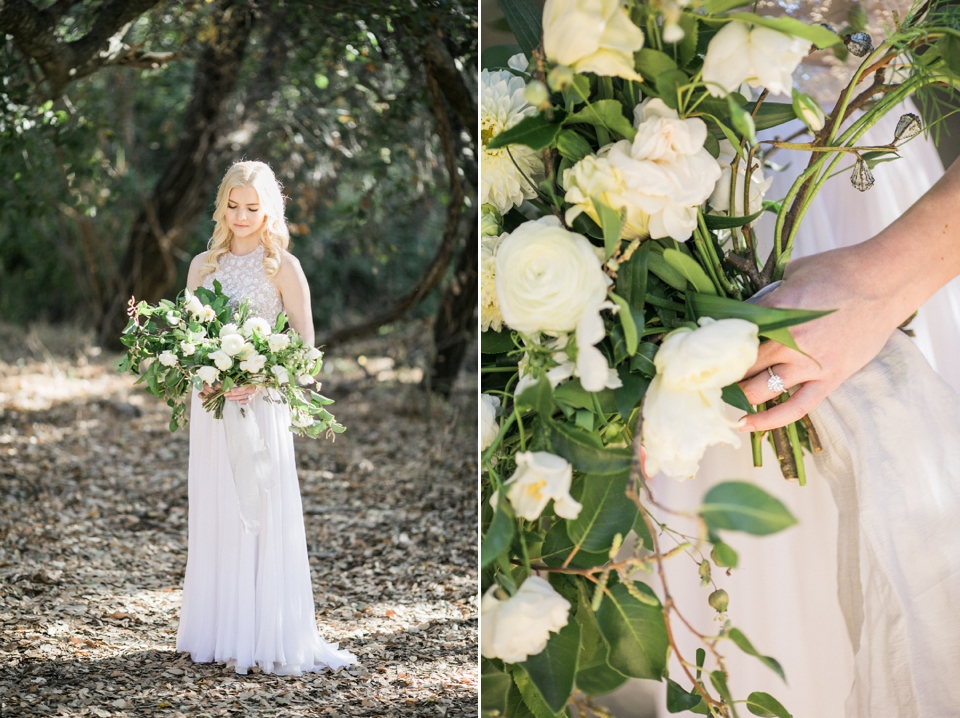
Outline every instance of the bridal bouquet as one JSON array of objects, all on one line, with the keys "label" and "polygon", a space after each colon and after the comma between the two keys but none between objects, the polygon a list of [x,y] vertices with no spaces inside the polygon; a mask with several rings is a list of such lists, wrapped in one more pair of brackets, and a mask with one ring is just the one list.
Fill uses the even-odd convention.
[{"label": "bridal bouquet", "polygon": [[[119,368],[139,376],[137,383],[145,382],[150,393],[166,401],[173,410],[170,431],[186,425],[186,401],[191,389],[202,390],[205,384],[216,388],[203,399],[203,407],[222,419],[226,392],[238,385],[251,385],[277,390],[280,401],[289,404],[293,433],[317,438],[325,432],[328,437],[346,430],[325,407],[334,402],[309,388],[323,365],[320,349],[306,346],[295,331],[285,328],[288,319],[281,313],[274,326],[259,317],[250,317],[246,300],[232,313],[219,282],[214,281],[214,291],[199,287],[195,293],[185,290],[176,301],[162,300],[156,305],[130,300],[128,311],[130,318],[121,338],[128,350]],[[263,398],[273,401],[267,391]]]},{"label": "bridal bouquet", "polygon": [[[857,142],[878,119],[919,89],[960,86],[960,36],[957,10],[924,7],[902,19],[876,47],[855,12],[846,27],[834,28],[748,12],[744,0],[547,0],[541,14],[532,0],[500,0],[519,45],[486,50],[481,74],[482,188],[481,300],[482,356],[482,708],[489,715],[550,717],[570,709],[591,715],[590,697],[612,691],[631,677],[667,681],[667,710],[736,717],[739,704],[755,715],[788,717],[789,713],[773,696],[758,691],[736,701],[729,691],[722,655],[730,644],[784,675],[776,659],[762,655],[725,615],[730,598],[710,573],[738,566],[728,532],[768,535],[796,523],[783,504],[755,484],[734,480],[711,487],[696,514],[697,535],[672,530],[645,477],[660,473],[680,481],[693,477],[707,447],[721,443],[738,445],[741,437],[723,404],[755,412],[736,383],[756,361],[760,341],[775,341],[798,350],[788,328],[828,313],[760,307],[746,300],[783,276],[799,223],[826,179],[842,171],[863,192],[875,182],[871,170],[923,130],[917,115],[905,114],[887,145],[863,146]],[[691,556],[721,625],[716,635],[697,635],[703,646],[695,656],[680,655],[673,624],[687,624],[666,587],[662,563],[674,556]],[[812,52],[862,60],[830,113],[793,86],[793,70]],[[820,450],[814,427],[807,419],[768,433],[785,477],[804,483],[803,450]],[[810,160],[784,198],[766,199],[771,181],[767,158],[773,150],[802,150]],[[787,138],[759,139],[756,133],[798,119],[803,129]],[[761,236],[759,220],[766,211],[775,217],[773,236]],[[776,404],[790,397],[787,388],[770,376]],[[635,577],[638,572],[658,573],[659,591]],[[679,659],[682,675],[667,675],[669,653]],[[760,465],[762,436],[751,436],[755,464]]]}]

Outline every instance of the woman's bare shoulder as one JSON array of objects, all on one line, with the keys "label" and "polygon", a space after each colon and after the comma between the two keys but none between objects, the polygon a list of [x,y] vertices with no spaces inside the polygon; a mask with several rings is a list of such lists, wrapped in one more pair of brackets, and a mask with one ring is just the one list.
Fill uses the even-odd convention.
[{"label": "woman's bare shoulder", "polygon": [[303,271],[299,259],[294,255],[285,249],[280,251],[280,259],[281,261],[279,273],[282,275],[286,275],[290,276],[295,275],[302,274]]}]

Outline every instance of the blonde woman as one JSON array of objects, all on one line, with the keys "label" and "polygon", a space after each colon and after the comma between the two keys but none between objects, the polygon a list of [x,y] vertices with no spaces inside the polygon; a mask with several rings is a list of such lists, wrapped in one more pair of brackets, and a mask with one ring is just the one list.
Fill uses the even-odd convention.
[{"label": "blonde woman", "polygon": [[[205,411],[194,394],[190,422],[188,556],[176,649],[198,662],[223,662],[243,675],[255,665],[265,672],[288,675],[348,665],[356,660],[352,654],[322,640],[317,629],[302,510],[288,408],[285,404],[262,400],[254,386],[232,388],[225,398],[251,408],[273,462],[273,488],[261,495],[260,531],[256,535],[243,532],[222,420]],[[247,298],[253,316],[260,316],[272,325],[282,311],[308,346],[314,342],[309,286],[298,260],[286,250],[290,242],[280,187],[269,166],[261,162],[238,162],[228,170],[219,188],[214,215],[216,226],[207,251],[192,259],[186,284],[192,291],[201,285],[211,290],[216,279],[234,307]]]}]

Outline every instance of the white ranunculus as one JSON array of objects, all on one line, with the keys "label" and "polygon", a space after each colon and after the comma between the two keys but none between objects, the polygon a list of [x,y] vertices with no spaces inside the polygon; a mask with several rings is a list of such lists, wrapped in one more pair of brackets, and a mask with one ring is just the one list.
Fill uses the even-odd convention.
[{"label": "white ranunculus", "polygon": [[253,373],[258,373],[263,370],[267,358],[263,355],[255,354],[240,362],[239,367],[242,371]]},{"label": "white ranunculus", "polygon": [[216,367],[206,366],[202,366],[197,371],[197,375],[207,384],[213,386],[219,377],[219,372]]},{"label": "white ranunculus", "polygon": [[184,308],[193,315],[195,319],[203,314],[204,306],[200,300],[196,296],[189,293],[189,290],[187,293],[187,301]]},{"label": "white ranunculus", "polygon": [[496,135],[518,123],[525,117],[535,115],[538,111],[524,99],[525,80],[506,70],[495,71],[481,70],[481,100],[480,113],[482,150],[481,157],[481,204],[491,204],[503,215],[525,200],[536,196],[535,188],[525,179],[517,167],[535,183],[544,179],[544,168],[542,160],[537,152],[523,145],[511,145],[509,155],[506,148],[488,150],[487,145]]},{"label": "white ranunculus", "polygon": [[[773,182],[773,178],[764,176],[763,168],[759,161],[755,160],[756,166],[751,175],[749,209],[744,209],[744,184],[746,180],[746,163],[741,159],[737,164],[738,177],[736,181],[734,201],[734,216],[744,216],[758,212],[762,207],[763,198]],[[712,213],[730,216],[730,203],[731,165],[737,154],[729,141],[723,139],[720,143],[720,153],[718,160],[722,169],[720,178],[717,182],[709,199]],[[759,217],[750,224],[759,222]]]},{"label": "white ranunculus", "polygon": [[271,352],[279,352],[286,348],[290,343],[290,339],[289,335],[280,333],[271,335],[268,339],[268,345]]},{"label": "white ranunculus", "polygon": [[232,357],[240,353],[243,349],[245,343],[243,337],[238,334],[229,334],[221,338],[221,348],[226,354]]},{"label": "white ranunculus", "polygon": [[581,213],[585,213],[599,225],[600,219],[593,202],[593,198],[615,211],[626,210],[626,216],[621,228],[621,238],[632,239],[648,236],[648,216],[638,207],[627,202],[626,195],[628,189],[621,171],[612,166],[602,149],[598,155],[588,155],[563,172],[563,185],[566,189],[565,200],[572,205],[566,212],[565,217],[566,222],[569,226]]},{"label": "white ranunculus", "polygon": [[680,119],[676,111],[669,108],[658,98],[649,98],[635,109],[637,134],[633,141],[622,140],[610,146],[607,156],[611,165],[621,172],[627,189],[623,196],[624,202],[649,216],[649,235],[653,238],[671,237],[679,241],[688,240],[697,224],[697,209],[710,196],[721,173],[720,165],[703,146],[707,131],[706,126],[699,118]]},{"label": "white ranunculus", "polygon": [[574,330],[585,314],[598,311],[606,296],[611,280],[604,274],[592,244],[583,236],[564,229],[557,217],[549,216],[522,224],[512,233],[503,238],[496,252],[495,280],[497,297],[504,320],[510,327],[526,334],[538,332],[565,332]]},{"label": "white ranunculus", "polygon": [[199,320],[203,322],[209,322],[214,320],[217,316],[215,311],[208,305],[204,305],[200,314],[198,317]]},{"label": "white ranunculus", "polygon": [[280,365],[273,365],[271,368],[271,372],[276,376],[279,384],[284,385],[289,383],[289,375],[288,371],[284,366]]},{"label": "white ranunculus", "polygon": [[219,333],[219,337],[223,338],[229,335],[239,335],[240,333],[239,327],[234,323],[228,323],[221,326]]},{"label": "white ranunculus", "polygon": [[569,493],[572,477],[572,466],[564,459],[551,453],[542,451],[529,451],[516,453],[516,470],[504,486],[507,490],[507,496],[517,515],[529,520],[537,519],[550,500],[554,500],[554,509],[557,515],[569,519],[575,519],[579,514],[582,507]]},{"label": "white ranunculus", "polygon": [[764,87],[774,94],[790,94],[793,84],[792,74],[810,48],[810,41],[761,26],[753,26],[737,20],[728,23],[710,40],[703,66],[702,77],[710,94],[719,97],[736,90],[745,81],[752,87]]},{"label": "white ranunculus", "polygon": [[159,362],[164,366],[171,367],[177,365],[177,355],[168,350],[161,353],[158,358]]},{"label": "white ranunculus", "polygon": [[180,341],[180,347],[182,352],[184,356],[191,356],[195,353],[196,349],[196,345],[192,343],[185,341]]},{"label": "white ranunculus", "polygon": [[313,362],[321,357],[322,353],[319,349],[315,347],[311,347],[307,353],[305,357],[307,361]]},{"label": "white ranunculus", "polygon": [[208,358],[212,360],[221,371],[229,370],[233,365],[233,360],[223,349],[213,352],[208,355]]},{"label": "white ranunculus", "polygon": [[481,394],[481,414],[480,418],[481,450],[484,450],[492,444],[499,432],[499,425],[496,419],[501,403],[499,397],[493,396],[486,394]]},{"label": "white ranunculus", "polygon": [[564,598],[545,580],[537,576],[530,576],[523,582],[515,595],[502,601],[495,596],[497,585],[493,585],[484,595],[481,602],[481,654],[487,658],[498,658],[507,663],[522,663],[528,656],[540,654],[546,646],[551,632],[559,632],[569,621],[570,603]]},{"label": "white ranunculus", "polygon": [[243,329],[249,337],[250,332],[255,332],[265,339],[271,335],[271,328],[268,322],[259,317],[250,317],[244,322]]},{"label": "white ranunculus", "polygon": [[639,82],[644,80],[636,73],[634,55],[644,44],[644,33],[632,23],[620,0],[546,0],[543,13],[543,44],[547,59],[556,64],[570,66],[579,73],[588,72],[603,76],[616,76]]},{"label": "white ranunculus", "polygon": [[498,237],[494,236],[482,236],[481,241],[481,258],[480,262],[481,286],[480,306],[481,324],[481,331],[501,331],[503,323],[503,318],[497,297],[496,284],[496,252],[503,238],[508,235],[504,234]]}]

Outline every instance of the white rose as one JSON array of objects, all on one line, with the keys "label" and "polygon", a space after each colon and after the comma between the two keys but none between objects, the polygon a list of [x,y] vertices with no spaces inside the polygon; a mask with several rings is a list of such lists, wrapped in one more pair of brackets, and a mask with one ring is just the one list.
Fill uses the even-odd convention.
[{"label": "white rose", "polygon": [[177,365],[177,356],[173,353],[168,350],[161,353],[158,358],[159,362],[164,366],[171,367]]},{"label": "white rose", "polygon": [[643,48],[644,33],[632,23],[620,0],[546,0],[543,14],[543,43],[546,56],[553,63],[569,66],[578,72],[590,72],[604,76],[616,76],[639,82],[644,80],[635,72],[634,53]]},{"label": "white rose", "polygon": [[212,360],[221,371],[229,370],[233,365],[233,361],[229,355],[222,350],[218,350],[208,355],[208,358]]},{"label": "white rose", "polygon": [[705,123],[698,118],[680,119],[676,111],[669,108],[658,98],[649,98],[635,109],[638,131],[633,143],[623,139],[610,147],[607,156],[611,165],[622,173],[627,190],[623,197],[624,202],[641,210],[649,217],[649,235],[653,238],[671,237],[679,241],[688,240],[697,224],[697,209],[710,196],[721,173],[719,163],[702,147],[707,132]]},{"label": "white rose", "polygon": [[219,332],[219,337],[223,338],[229,335],[239,335],[240,333],[238,326],[234,323],[229,323],[222,326]]},{"label": "white rose", "polygon": [[229,334],[221,338],[221,346],[223,351],[230,356],[235,356],[243,350],[245,342],[242,336],[238,334]]},{"label": "white rose", "polygon": [[287,370],[284,366],[280,365],[273,365],[271,368],[272,373],[276,376],[279,384],[284,385],[289,383],[289,374]]},{"label": "white rose", "polygon": [[751,26],[743,22],[735,20],[728,23],[710,40],[702,69],[702,77],[710,94],[719,97],[736,90],[745,81],[753,88],[764,87],[774,94],[790,93],[793,85],[792,74],[810,48],[810,41],[761,26]]},{"label": "white rose", "polygon": [[209,322],[217,318],[216,312],[208,305],[203,305],[201,313],[198,315],[198,319],[203,322]]},{"label": "white rose", "polygon": [[481,398],[480,407],[481,411],[480,422],[481,444],[480,449],[484,450],[492,444],[499,432],[499,424],[497,423],[496,416],[499,411],[501,402],[499,397],[492,396],[487,394],[481,394]]},{"label": "white rose", "polygon": [[[758,163],[751,176],[749,208],[745,209],[743,205],[744,193],[744,184],[746,180],[746,164],[742,160],[737,163],[738,175],[735,188],[733,216],[744,216],[758,212],[762,207],[762,202],[773,181],[773,177],[765,178],[762,166]],[[720,143],[720,153],[718,160],[722,168],[720,176],[709,199],[709,203],[714,214],[730,215],[730,205],[731,165],[737,154],[729,141],[723,139]],[[759,217],[750,224],[752,225],[760,221]]]},{"label": "white rose", "polygon": [[239,366],[242,371],[246,371],[252,373],[257,373],[263,370],[267,358],[263,355],[255,354],[254,355],[240,362]]},{"label": "white rose", "polygon": [[181,350],[184,356],[191,356],[195,353],[196,345],[192,343],[185,341],[181,341],[180,344]]},{"label": "white rose", "polygon": [[569,493],[572,477],[572,467],[564,458],[543,451],[516,453],[516,471],[504,485],[507,489],[507,496],[517,515],[530,520],[537,519],[550,500],[554,500],[554,509],[557,515],[569,519],[575,519],[579,514],[582,507]]},{"label": "white rose", "polygon": [[315,347],[311,347],[306,354],[306,360],[312,362],[316,361],[318,359],[322,356],[322,351]]},{"label": "white rose", "polygon": [[204,306],[200,300],[194,295],[188,293],[188,299],[185,305],[185,309],[193,315],[195,319],[204,313]]},{"label": "white rose", "polygon": [[286,348],[290,343],[290,338],[287,334],[273,334],[268,339],[268,345],[271,352],[279,352]]},{"label": "white rose", "polygon": [[621,228],[621,237],[628,240],[648,236],[648,216],[637,206],[628,203],[626,199],[627,188],[622,172],[610,164],[602,149],[598,155],[590,155],[582,159],[572,167],[564,171],[563,184],[566,190],[565,200],[572,205],[565,214],[565,221],[569,226],[580,213],[585,213],[599,225],[600,219],[593,202],[593,198],[615,211],[626,210],[626,217]]},{"label": "white rose", "polygon": [[207,366],[202,366],[197,371],[197,375],[207,384],[212,386],[218,380],[219,372],[215,367]]},{"label": "white rose", "polygon": [[494,596],[498,585],[493,584],[484,595],[481,602],[481,654],[487,658],[498,658],[508,663],[519,663],[543,651],[547,644],[550,632],[559,632],[569,621],[570,603],[552,588],[549,582],[537,576],[530,576],[523,583],[515,595],[503,601]]},{"label": "white rose", "polygon": [[503,323],[503,319],[496,293],[496,252],[503,238],[508,235],[504,234],[498,237],[492,236],[485,236],[481,238],[481,258],[480,262],[481,284],[480,308],[481,320],[481,331],[501,331]]},{"label": "white rose", "polygon": [[244,322],[243,329],[249,336],[249,332],[255,332],[262,337],[267,339],[271,334],[271,327],[265,320],[259,317],[250,317]]}]

